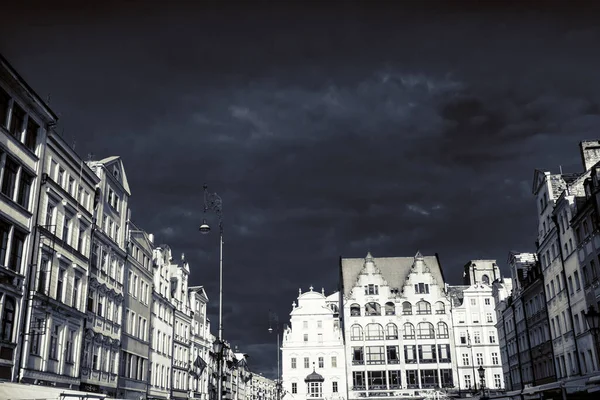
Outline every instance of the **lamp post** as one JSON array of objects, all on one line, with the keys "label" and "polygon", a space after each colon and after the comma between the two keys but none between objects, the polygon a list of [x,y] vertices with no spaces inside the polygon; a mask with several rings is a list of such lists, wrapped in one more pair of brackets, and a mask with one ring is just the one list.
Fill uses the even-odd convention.
[{"label": "lamp post", "polygon": [[277,400],[281,400],[281,395],[282,385],[280,373],[280,336],[279,321],[278,316],[276,313],[269,311],[269,327],[268,329],[269,333],[273,333],[272,323],[274,323],[276,332],[277,342],[277,373],[276,390]]},{"label": "lamp post", "polygon": [[[223,234],[222,211],[222,199],[215,193],[208,193],[206,183],[203,187],[204,191],[204,213],[211,209],[219,218],[220,247],[219,250],[219,314],[218,343],[213,346],[218,359],[218,379],[217,386],[218,394],[217,399],[221,400],[223,395],[222,391],[223,367],[222,355],[223,347],[223,318],[222,314],[223,306]],[[210,227],[207,223],[206,219],[204,219],[199,229],[202,234],[208,234],[210,231]]]},{"label": "lamp post", "polygon": [[487,397],[485,397],[485,370],[482,365],[480,365],[477,371],[479,375],[480,380],[480,384],[481,392],[482,392],[481,399],[487,399]]},{"label": "lamp post", "polygon": [[594,343],[594,347],[596,351],[596,359],[600,361],[600,349],[598,343],[598,338],[600,331],[600,314],[592,304],[588,309],[588,312],[583,312],[590,331],[593,337]]}]

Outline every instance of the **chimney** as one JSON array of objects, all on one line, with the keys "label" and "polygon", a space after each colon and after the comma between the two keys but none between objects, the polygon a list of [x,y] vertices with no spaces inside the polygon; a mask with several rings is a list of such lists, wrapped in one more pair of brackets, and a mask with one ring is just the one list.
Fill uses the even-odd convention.
[{"label": "chimney", "polygon": [[600,140],[594,141],[584,141],[580,142],[580,147],[583,165],[584,165],[584,170],[587,171],[594,165],[600,161]]},{"label": "chimney", "polygon": [[152,234],[148,234],[149,241],[152,243],[150,244],[154,244],[154,235]]}]

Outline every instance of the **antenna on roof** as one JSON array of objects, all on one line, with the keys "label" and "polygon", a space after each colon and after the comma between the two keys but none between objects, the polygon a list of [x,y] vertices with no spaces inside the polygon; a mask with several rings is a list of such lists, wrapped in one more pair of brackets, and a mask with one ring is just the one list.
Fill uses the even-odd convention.
[{"label": "antenna on roof", "polygon": [[559,169],[561,176],[563,174],[562,167],[562,165],[559,165]]}]

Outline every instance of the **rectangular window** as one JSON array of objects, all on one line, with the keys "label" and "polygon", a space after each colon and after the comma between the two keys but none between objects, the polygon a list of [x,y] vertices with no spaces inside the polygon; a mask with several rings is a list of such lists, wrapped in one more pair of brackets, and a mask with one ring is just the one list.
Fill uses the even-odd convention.
[{"label": "rectangular window", "polygon": [[0,265],[5,266],[6,264],[6,257],[8,253],[8,248],[9,234],[12,226],[0,219]]},{"label": "rectangular window", "polygon": [[69,244],[70,235],[70,231],[71,219],[69,216],[65,215],[64,217],[64,221],[62,235],[62,239],[65,243]]},{"label": "rectangular window", "polygon": [[493,353],[491,354],[492,358],[492,363],[493,365],[497,365],[499,364],[499,360],[498,353]]},{"label": "rectangular window", "polygon": [[56,298],[58,301],[63,302],[63,288],[65,276],[65,270],[61,268],[58,273],[57,285],[56,292]]},{"label": "rectangular window", "polygon": [[22,169],[20,179],[17,197],[17,203],[23,207],[29,210],[31,190],[32,187],[33,177],[27,173]]},{"label": "rectangular window", "polygon": [[51,331],[50,341],[49,352],[49,358],[53,360],[58,360],[58,338],[60,326],[58,325],[54,325]]},{"label": "rectangular window", "polygon": [[297,384],[296,382],[292,382],[292,394],[297,394]]},{"label": "rectangular window", "polygon": [[331,359],[331,364],[332,368],[337,368],[337,358],[336,356],[332,356]]},{"label": "rectangular window", "polygon": [[484,361],[483,360],[483,353],[476,353],[476,357],[477,365],[483,365]]},{"label": "rectangular window", "polygon": [[487,313],[486,316],[486,320],[488,323],[492,323],[493,322],[493,318],[492,313]]},{"label": "rectangular window", "polygon": [[55,206],[49,201],[48,201],[46,209],[45,228],[54,233],[53,224],[54,218]]},{"label": "rectangular window", "polygon": [[297,367],[297,361],[295,357],[291,358],[291,367],[292,369],[296,369]]},{"label": "rectangular window", "polygon": [[10,97],[4,90],[0,88],[0,125],[6,127],[7,125],[8,113],[9,111]]},{"label": "rectangular window", "polygon": [[324,334],[320,333],[318,335],[318,342],[321,343],[323,342],[323,335]]},{"label": "rectangular window", "polygon": [[25,117],[25,113],[23,109],[13,101],[13,106],[11,118],[10,122],[10,126],[8,128],[9,132],[11,133],[13,137],[20,141],[23,130],[23,125]]},{"label": "rectangular window", "polygon": [[324,368],[324,357],[318,357],[318,367],[320,368]]},{"label": "rectangular window", "polygon": [[334,393],[338,393],[338,382],[333,381],[332,384],[332,392]]},{"label": "rectangular window", "polygon": [[491,300],[489,298],[485,298],[485,305],[489,305],[491,304]]},{"label": "rectangular window", "polygon": [[470,365],[469,360],[469,355],[465,353],[463,353],[462,358],[463,364],[464,366],[468,366]]},{"label": "rectangular window", "polygon": [[303,340],[304,342],[308,342],[308,334],[304,334],[303,336]]},{"label": "rectangular window", "polygon": [[308,357],[304,357],[304,368],[306,369],[310,368],[309,358]]},{"label": "rectangular window", "polygon": [[24,143],[27,148],[32,151],[35,152],[37,141],[37,137],[39,129],[39,125],[30,117],[28,119],[25,135],[25,139]]},{"label": "rectangular window", "polygon": [[20,272],[23,256],[24,245],[25,239],[25,235],[19,231],[13,230],[13,238],[12,242],[11,251],[8,264],[8,268],[16,272]]},{"label": "rectangular window", "polygon": [[72,300],[72,307],[74,308],[78,308],[79,306],[79,295],[81,282],[81,278],[77,275],[74,279],[73,293]]},{"label": "rectangular window", "polygon": [[73,347],[75,335],[75,331],[73,330],[69,330],[69,333],[67,339],[65,348],[66,356],[66,362],[72,364],[74,363],[74,359],[73,354],[74,350]]},{"label": "rectangular window", "polygon": [[16,185],[16,180],[19,168],[19,164],[7,157],[5,163],[4,168],[3,179],[1,188],[1,192],[5,195],[11,199],[13,199],[15,189]]}]

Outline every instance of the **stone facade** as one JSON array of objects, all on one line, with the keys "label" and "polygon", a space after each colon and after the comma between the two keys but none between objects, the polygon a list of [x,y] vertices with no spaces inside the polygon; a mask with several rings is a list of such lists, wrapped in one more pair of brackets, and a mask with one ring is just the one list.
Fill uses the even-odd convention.
[{"label": "stone facade", "polygon": [[319,398],[328,399],[341,399],[347,397],[346,363],[343,338],[339,318],[339,292],[327,296],[322,292],[315,292],[311,286],[309,291],[304,293],[300,291],[296,302],[293,303],[290,315],[290,325],[284,329],[282,344],[282,388],[286,398],[295,399],[304,399],[309,396],[310,386],[305,382],[305,378],[312,372],[318,373],[325,380],[312,388],[320,393]]},{"label": "stone facade", "polygon": [[455,340],[452,329],[451,307],[441,267],[437,256],[424,257],[419,253],[414,257],[374,258],[369,253],[365,259],[340,259],[342,305],[340,309],[346,346],[347,376],[349,389],[348,398],[380,396],[400,396],[427,395],[435,392],[436,388],[452,389],[455,385],[456,365],[453,361]]}]

